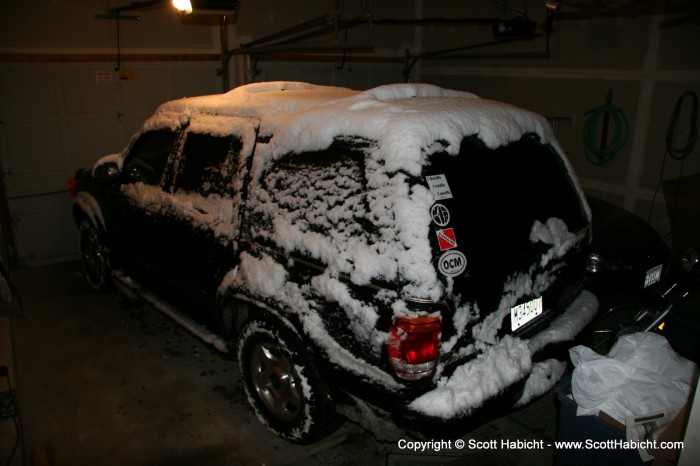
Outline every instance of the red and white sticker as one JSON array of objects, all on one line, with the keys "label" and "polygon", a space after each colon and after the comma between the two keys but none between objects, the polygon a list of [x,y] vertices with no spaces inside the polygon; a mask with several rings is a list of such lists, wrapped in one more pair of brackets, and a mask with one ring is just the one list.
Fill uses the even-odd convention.
[{"label": "red and white sticker", "polygon": [[457,247],[456,237],[453,228],[446,228],[448,229],[443,229],[436,232],[440,249],[442,251],[448,250]]}]

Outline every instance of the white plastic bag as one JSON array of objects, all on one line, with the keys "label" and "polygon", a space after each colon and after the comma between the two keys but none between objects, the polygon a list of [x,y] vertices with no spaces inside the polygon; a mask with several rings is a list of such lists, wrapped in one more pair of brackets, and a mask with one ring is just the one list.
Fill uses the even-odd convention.
[{"label": "white plastic bag", "polygon": [[686,402],[696,381],[698,368],[693,362],[681,357],[674,352],[664,337],[654,333],[643,332],[624,336],[614,345],[607,356],[601,356],[586,346],[577,346],[570,349],[570,356],[575,368],[573,372],[571,385],[573,397],[578,406],[577,415],[596,415],[602,410],[624,425],[628,417],[677,410]]}]

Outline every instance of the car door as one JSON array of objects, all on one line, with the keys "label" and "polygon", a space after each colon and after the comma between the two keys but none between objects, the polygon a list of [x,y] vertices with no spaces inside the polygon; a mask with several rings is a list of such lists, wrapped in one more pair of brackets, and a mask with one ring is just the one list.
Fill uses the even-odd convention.
[{"label": "car door", "polygon": [[130,270],[139,274],[157,276],[163,268],[162,258],[166,253],[162,247],[164,200],[168,194],[165,190],[171,176],[168,171],[171,163],[169,159],[174,156],[181,136],[180,129],[163,128],[146,131],[139,135],[127,151],[117,187],[118,192],[110,206],[108,223],[111,227],[111,238],[120,259]]},{"label": "car door", "polygon": [[186,290],[189,297],[209,308],[214,308],[216,301],[216,293],[226,273],[237,264],[237,244],[240,224],[239,213],[243,193],[241,187],[246,163],[255,140],[255,124],[245,119],[229,117],[193,116],[184,134],[177,156],[173,160],[173,176],[169,202],[170,206],[165,212],[168,231],[164,236],[162,244],[170,250],[166,260],[173,282],[177,282],[181,290]]}]

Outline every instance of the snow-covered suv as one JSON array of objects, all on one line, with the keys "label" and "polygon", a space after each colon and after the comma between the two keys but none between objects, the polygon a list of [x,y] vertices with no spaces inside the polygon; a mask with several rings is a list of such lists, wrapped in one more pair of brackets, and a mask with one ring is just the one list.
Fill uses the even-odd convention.
[{"label": "snow-covered suv", "polygon": [[563,372],[564,362],[542,356],[554,344],[572,339],[597,312],[597,299],[582,288],[585,252],[590,238],[590,213],[573,171],[545,120],[536,114],[466,93],[417,84],[388,85],[364,92],[299,83],[276,82],[247,85],[221,95],[180,99],[162,105],[122,153],[107,156],[76,176],[75,218],[81,233],[81,251],[90,284],[102,291],[115,282],[131,288],[221,350],[236,353],[246,393],[260,420],[277,434],[293,442],[313,442],[331,430],[337,410],[353,404],[415,432],[425,432],[436,426],[461,426],[494,400],[522,404],[551,388]]}]

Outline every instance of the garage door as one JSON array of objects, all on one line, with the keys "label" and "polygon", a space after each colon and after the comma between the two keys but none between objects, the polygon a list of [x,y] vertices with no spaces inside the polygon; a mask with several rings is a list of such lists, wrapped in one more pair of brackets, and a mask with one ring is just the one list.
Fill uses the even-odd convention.
[{"label": "garage door", "polygon": [[77,168],[91,166],[96,157],[121,150],[141,124],[160,103],[172,98],[220,92],[221,81],[216,77],[216,65],[211,63],[185,64],[143,64],[120,75],[113,71],[113,64],[94,64],[3,65],[0,71],[0,164],[6,205],[12,234],[9,249],[18,266],[33,266],[77,258],[77,232],[72,222],[68,183]]}]

